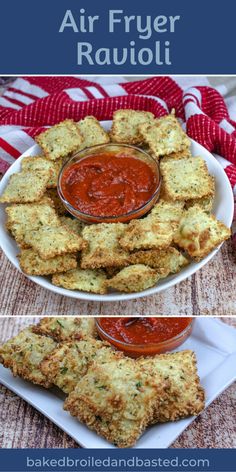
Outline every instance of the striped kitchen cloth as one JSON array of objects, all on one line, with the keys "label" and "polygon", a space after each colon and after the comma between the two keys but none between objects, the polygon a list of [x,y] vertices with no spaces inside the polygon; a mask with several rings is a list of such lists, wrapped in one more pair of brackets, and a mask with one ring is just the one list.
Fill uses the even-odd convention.
[{"label": "striped kitchen cloth", "polygon": [[[142,80],[130,82],[120,78],[104,77],[94,77],[90,79],[78,76],[36,76],[18,78],[11,83],[0,98],[0,172],[4,173],[13,162],[24,152],[34,144],[34,137],[46,128],[67,118],[73,119],[77,121],[87,115],[93,115],[99,120],[110,120],[114,111],[121,108],[130,108],[151,111],[158,117],[163,116],[175,108],[177,117],[181,119],[189,136],[198,142],[215,155],[223,167],[230,181],[236,199],[236,122],[235,101],[232,97],[226,104],[221,93],[227,92],[227,87],[221,86],[220,91],[209,86],[206,78],[198,77],[177,77],[157,76]],[[233,229],[235,242],[236,240],[236,228]]]}]

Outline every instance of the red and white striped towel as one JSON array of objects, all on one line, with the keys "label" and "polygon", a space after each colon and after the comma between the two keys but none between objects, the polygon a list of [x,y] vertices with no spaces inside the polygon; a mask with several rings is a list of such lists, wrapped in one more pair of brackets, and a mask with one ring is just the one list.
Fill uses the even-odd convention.
[{"label": "red and white striped towel", "polygon": [[68,118],[78,120],[88,115],[94,115],[100,120],[110,120],[114,111],[120,108],[131,108],[151,111],[158,117],[169,113],[171,109],[175,108],[177,116],[185,123],[188,135],[197,141],[214,154],[223,167],[230,181],[236,198],[236,123],[230,115],[225,102],[219,91],[207,85],[207,81],[197,77],[152,77],[144,80],[131,82],[119,81],[106,77],[89,80],[79,77],[46,76],[42,77],[24,77],[18,78],[11,84],[0,98],[0,172],[4,173],[13,162],[24,152],[34,144],[34,137],[46,127]]}]

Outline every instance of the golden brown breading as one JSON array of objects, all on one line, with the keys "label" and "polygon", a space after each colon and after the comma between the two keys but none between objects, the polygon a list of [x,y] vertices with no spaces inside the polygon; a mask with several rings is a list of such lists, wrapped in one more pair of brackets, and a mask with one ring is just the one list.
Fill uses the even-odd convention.
[{"label": "golden brown breading", "polygon": [[88,116],[78,122],[77,121],[77,125],[81,134],[83,138],[83,141],[80,147],[80,150],[93,146],[103,144],[109,143],[110,142],[110,138],[108,134],[103,128],[100,124],[98,120],[93,116]]},{"label": "golden brown breading", "polygon": [[157,269],[160,274],[162,274],[162,277],[166,277],[170,274],[173,274],[178,272],[185,266],[189,263],[188,259],[179,251],[173,247],[169,247],[168,249],[164,250],[153,250],[139,251],[135,252],[130,255],[130,264],[143,264],[153,268]]},{"label": "golden brown breading", "polygon": [[231,234],[230,229],[226,227],[223,223],[217,220],[214,215],[209,215],[199,206],[195,205],[184,212],[178,231],[176,232],[174,240],[177,245],[182,248],[193,258],[198,261],[202,259],[221,243],[229,238]]},{"label": "golden brown breading", "polygon": [[102,270],[94,270],[86,269],[84,270],[79,268],[61,274],[57,274],[52,277],[52,284],[71,290],[78,290],[100,294],[104,294],[107,292],[106,283],[106,273]]},{"label": "golden brown breading", "polygon": [[35,326],[33,326],[32,331],[37,334],[48,336],[52,337],[55,341],[60,342],[64,341],[77,340],[84,336],[97,337],[97,334],[95,324],[95,319],[91,317],[77,317],[71,316],[69,317],[45,317],[41,319],[39,323]]},{"label": "golden brown breading", "polygon": [[68,253],[74,253],[83,249],[87,244],[80,236],[69,230],[64,226],[59,225],[55,226],[43,226],[39,229],[30,231],[25,235],[25,240],[27,244],[31,245],[34,250],[38,252],[40,257],[45,260],[61,255]]},{"label": "golden brown breading", "polygon": [[57,182],[60,170],[63,164],[63,160],[59,159],[55,162],[51,161],[44,156],[42,155],[38,155],[40,156],[34,156],[26,157],[22,160],[21,164],[22,170],[29,171],[31,171],[44,170],[49,172],[50,176],[49,180],[47,184],[47,188],[56,188],[57,186]]},{"label": "golden brown breading", "polygon": [[82,144],[83,138],[76,123],[73,120],[67,119],[39,134],[35,139],[36,141],[43,150],[47,158],[54,161],[54,160],[65,157],[77,150],[80,146]]},{"label": "golden brown breading", "polygon": [[166,385],[164,381],[158,385],[152,380],[152,376],[142,368],[138,367],[136,362],[133,359],[126,358],[122,359],[115,359],[109,362],[101,364],[94,362],[89,368],[87,373],[78,383],[75,389],[67,398],[64,407],[68,411],[91,429],[95,431],[119,447],[132,447],[136,442],[148,424],[152,423],[154,403],[163,401],[166,396],[165,391]]},{"label": "golden brown breading", "polygon": [[146,217],[142,219],[138,220],[132,220],[126,227],[124,234],[119,238],[119,242],[120,246],[126,250],[131,251],[141,249],[163,249],[169,247],[172,242],[174,233],[171,224],[168,222],[161,222],[151,214]]},{"label": "golden brown breading", "polygon": [[198,415],[204,408],[204,401],[205,399],[204,390],[201,386],[197,372],[196,357],[193,351],[187,350],[183,351],[158,355],[143,359],[137,361],[143,368],[152,372],[158,384],[160,381],[160,376],[170,382],[167,391],[167,397],[160,406],[159,401],[155,411],[153,423],[159,422],[174,421],[192,415]]},{"label": "golden brown breading", "polygon": [[136,264],[131,266],[126,267],[119,272],[112,278],[107,280],[106,285],[109,287],[119,291],[129,293],[142,291],[155,285],[159,279],[166,275],[162,270],[158,271],[151,268],[142,264]]},{"label": "golden brown breading", "polygon": [[190,140],[186,134],[182,129],[180,124],[173,114],[171,114],[160,118],[149,124],[144,123],[139,126],[139,131],[142,137],[144,143],[148,145],[150,149],[152,154],[157,160],[161,156],[168,155],[172,153],[177,153],[185,150],[190,148]]},{"label": "golden brown breading", "polygon": [[25,156],[21,162],[21,170],[26,171],[34,171],[41,170],[48,171],[53,170],[53,162],[48,160],[45,156],[41,155],[37,155],[33,156]]},{"label": "golden brown breading", "polygon": [[21,269],[25,274],[33,276],[44,275],[48,275],[61,273],[70,270],[77,268],[77,260],[75,254],[68,254],[60,255],[50,259],[46,260],[41,259],[37,252],[32,249],[23,249],[19,255],[19,262]]},{"label": "golden brown breading", "polygon": [[118,240],[123,234],[127,226],[122,223],[102,223],[100,224],[93,224],[85,227],[82,232],[82,237],[88,244],[87,248],[82,251],[81,264],[81,268],[86,269],[93,269],[103,267],[122,267],[127,265],[128,257],[129,256],[128,252],[120,247]]},{"label": "golden brown breading", "polygon": [[36,171],[24,171],[17,173],[11,175],[0,199],[0,203],[28,203],[35,202],[39,201],[42,197],[46,190],[49,179],[51,174],[47,171],[43,170],[38,170]]},{"label": "golden brown breading", "polygon": [[214,195],[214,178],[209,174],[207,166],[204,160],[199,157],[193,157],[179,160],[174,159],[162,160],[160,167],[162,175],[165,192],[168,198],[172,200],[186,200],[204,197]]},{"label": "golden brown breading", "polygon": [[154,115],[149,112],[126,109],[123,110],[121,109],[114,112],[112,126],[111,130],[110,135],[112,141],[118,143],[134,144],[138,144],[142,142],[142,138],[139,132],[139,126],[143,123],[152,123],[154,120]]},{"label": "golden brown breading", "polygon": [[104,362],[108,362],[119,359],[123,357],[122,353],[118,353],[112,350],[111,346],[99,340],[87,337],[89,338],[80,340],[67,342],[60,345],[44,359],[40,366],[41,370],[50,382],[62,389],[65,393],[69,393],[73,391],[80,380],[87,372],[89,367],[95,360],[101,364]]},{"label": "golden brown breading", "polygon": [[10,368],[12,371],[14,376],[19,376],[36,384],[41,385],[47,388],[51,387],[51,384],[39,368],[39,364],[44,358],[47,355],[56,347],[56,343],[51,338],[34,334],[31,327],[29,327],[20,332],[18,335],[8,341],[0,347],[0,361],[6,368]]},{"label": "golden brown breading", "polygon": [[26,244],[25,237],[30,230],[36,230],[40,229],[43,225],[54,225],[52,226],[60,225],[60,221],[54,209],[47,200],[42,200],[36,203],[20,204],[14,204],[6,208],[7,217],[7,221],[6,226],[10,230],[18,245],[23,248],[26,248],[30,246],[30,244]]},{"label": "golden brown breading", "polygon": [[156,220],[162,222],[170,223],[174,231],[178,228],[181,217],[183,213],[184,206],[184,202],[180,201],[168,201],[161,199],[152,207],[151,214],[153,217],[154,215]]}]

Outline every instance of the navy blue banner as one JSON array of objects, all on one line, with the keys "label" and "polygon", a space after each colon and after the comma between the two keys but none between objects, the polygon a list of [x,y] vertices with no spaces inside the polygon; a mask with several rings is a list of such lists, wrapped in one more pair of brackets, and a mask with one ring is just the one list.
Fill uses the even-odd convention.
[{"label": "navy blue banner", "polygon": [[104,450],[92,449],[88,450],[80,449],[60,449],[50,450],[40,449],[6,450],[0,450],[0,472],[7,472],[51,471],[60,472],[82,472],[80,471],[92,472],[96,471],[103,472],[109,471],[120,472],[128,471],[137,472],[152,471],[199,472],[236,472],[236,450],[192,449],[171,449],[165,450],[161,449],[137,450]]},{"label": "navy blue banner", "polygon": [[135,0],[101,0],[97,2],[93,0],[41,0],[37,2],[30,0],[1,2],[0,21],[0,45],[1,51],[0,74],[146,74],[236,74],[236,63],[234,49],[236,1],[232,0],[218,2],[211,0],[199,0],[195,2],[187,0],[146,0],[142,2]]}]

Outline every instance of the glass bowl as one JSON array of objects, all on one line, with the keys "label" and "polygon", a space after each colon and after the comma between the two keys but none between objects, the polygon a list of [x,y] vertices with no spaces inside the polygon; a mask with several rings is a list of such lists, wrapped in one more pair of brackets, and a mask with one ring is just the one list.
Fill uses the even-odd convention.
[{"label": "glass bowl", "polygon": [[101,326],[101,317],[95,319],[96,324],[96,328],[100,338],[108,342],[118,350],[123,351],[127,355],[131,357],[136,358],[142,356],[152,356],[163,353],[175,350],[178,347],[185,342],[186,339],[191,335],[193,327],[194,319],[192,318],[188,318],[190,319],[189,323],[181,332],[169,339],[164,341],[153,343],[134,344],[119,340],[116,339],[107,332],[105,330],[103,326]]},{"label": "glass bowl", "polygon": [[[161,180],[159,165],[157,161],[146,152],[134,146],[122,144],[112,144],[105,144],[91,147],[81,151],[72,156],[64,165],[61,170],[59,175],[57,188],[59,196],[67,210],[71,214],[75,217],[87,223],[104,223],[127,222],[135,218],[139,218],[145,215],[153,206],[156,202],[160,194]],[[98,216],[85,213],[76,208],[68,201],[63,193],[62,186],[62,181],[65,171],[72,165],[82,159],[94,155],[104,154],[102,153],[111,153],[114,155],[122,154],[122,156],[133,157],[141,160],[150,166],[154,175],[155,175],[156,185],[155,189],[150,199],[142,206],[136,209],[121,215],[115,216]]]}]

